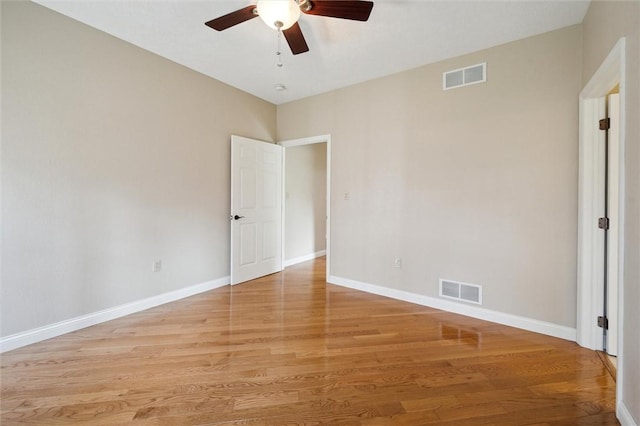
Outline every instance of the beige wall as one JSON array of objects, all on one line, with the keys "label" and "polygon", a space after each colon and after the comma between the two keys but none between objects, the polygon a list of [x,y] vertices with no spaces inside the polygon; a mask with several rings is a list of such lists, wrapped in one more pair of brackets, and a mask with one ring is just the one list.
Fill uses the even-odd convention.
[{"label": "beige wall", "polygon": [[[292,103],[278,106],[278,138],[290,139],[320,134],[332,134],[331,271],[336,276],[434,297],[438,294],[439,277],[483,285],[484,308],[572,327],[576,325],[577,131],[577,99],[581,86],[581,27],[574,26]],[[442,72],[487,61],[488,83],[446,91],[442,90]],[[394,268],[395,257],[403,258],[403,268]]]},{"label": "beige wall", "polygon": [[[2,1],[2,53],[2,337],[173,290],[228,276],[229,272],[229,140],[231,133],[266,140],[275,139],[276,109],[272,105],[32,3]],[[152,261],[162,259],[162,272],[151,273]]]},{"label": "beige wall", "polygon": [[624,173],[625,181],[625,231],[624,235],[625,251],[623,326],[623,354],[622,359],[624,375],[622,382],[623,389],[621,401],[633,416],[635,423],[640,424],[640,326],[640,311],[638,307],[640,300],[640,103],[640,1],[592,1],[583,23],[583,85],[588,82],[620,37],[626,37],[626,105],[623,106],[626,120]]},{"label": "beige wall", "polygon": [[[640,372],[640,314],[637,306],[640,296],[640,2],[593,1],[581,27],[572,27],[277,107],[278,139],[333,134],[333,275],[436,297],[438,277],[483,284],[485,308],[575,327],[575,296],[577,160],[577,95],[621,36],[627,36],[626,141],[624,371]],[[1,337],[228,275],[229,134],[274,141],[276,128],[276,107],[29,2],[1,2],[2,81],[1,200],[2,228],[0,333]],[[488,83],[445,92],[441,91],[441,72],[484,61],[488,62]],[[623,402],[638,423],[640,419],[640,381],[624,380]],[[151,273],[151,262],[162,258],[163,271]],[[394,258],[403,257],[403,269],[394,268]]]},{"label": "beige wall", "polygon": [[[333,275],[436,297],[438,277],[483,284],[485,308],[575,327],[576,200],[577,188],[577,95],[620,36],[627,36],[626,178],[624,401],[637,423],[640,419],[640,315],[636,305],[640,299],[640,114],[640,2],[593,1],[582,27],[572,27],[277,107],[278,139],[289,139],[331,133],[333,144]],[[29,2],[1,2],[2,82],[2,172],[1,337],[228,275],[229,134],[269,140],[276,138],[276,107]],[[484,61],[488,62],[488,83],[442,92],[441,72]],[[151,262],[162,258],[163,271],[151,273]],[[394,258],[403,257],[403,269],[394,268]]]},{"label": "beige wall", "polygon": [[304,145],[286,148],[285,193],[285,261],[310,255],[325,250],[326,246],[325,236],[326,232],[326,190],[327,168],[327,143],[316,143],[314,144]]}]

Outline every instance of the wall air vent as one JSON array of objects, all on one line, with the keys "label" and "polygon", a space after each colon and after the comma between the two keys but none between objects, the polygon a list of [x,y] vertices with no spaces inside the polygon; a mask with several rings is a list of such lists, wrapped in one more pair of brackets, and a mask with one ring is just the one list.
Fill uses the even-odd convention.
[{"label": "wall air vent", "polygon": [[443,90],[466,86],[474,84],[486,82],[486,62],[450,71],[443,73]]},{"label": "wall air vent", "polygon": [[448,280],[440,279],[439,286],[439,295],[441,297],[478,304],[482,304],[482,286],[464,283]]}]

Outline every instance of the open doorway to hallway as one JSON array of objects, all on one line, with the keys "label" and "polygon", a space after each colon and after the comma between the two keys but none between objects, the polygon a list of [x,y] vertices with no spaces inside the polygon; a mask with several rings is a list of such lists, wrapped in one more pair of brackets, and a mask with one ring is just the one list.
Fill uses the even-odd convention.
[{"label": "open doorway to hallway", "polygon": [[284,155],[283,204],[284,217],[283,230],[283,266],[286,267],[324,256],[327,256],[326,267],[328,276],[330,249],[330,135],[313,137],[279,142],[285,149]]}]

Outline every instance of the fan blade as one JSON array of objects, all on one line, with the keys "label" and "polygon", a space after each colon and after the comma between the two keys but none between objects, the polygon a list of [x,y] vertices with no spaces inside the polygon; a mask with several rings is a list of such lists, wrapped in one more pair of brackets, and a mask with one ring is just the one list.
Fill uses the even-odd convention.
[{"label": "fan blade", "polygon": [[293,54],[295,55],[309,51],[309,49],[301,30],[300,25],[296,22],[295,24],[288,29],[283,31],[286,40],[290,47]]},{"label": "fan blade", "polygon": [[373,8],[373,1],[345,0],[308,0],[311,6],[310,10],[306,11],[302,9],[303,12],[307,14],[362,21],[367,21]]},{"label": "fan blade", "polygon": [[209,21],[204,24],[218,31],[221,31],[246,21],[259,16],[253,11],[257,8],[255,5],[251,5],[239,10],[230,13]]}]

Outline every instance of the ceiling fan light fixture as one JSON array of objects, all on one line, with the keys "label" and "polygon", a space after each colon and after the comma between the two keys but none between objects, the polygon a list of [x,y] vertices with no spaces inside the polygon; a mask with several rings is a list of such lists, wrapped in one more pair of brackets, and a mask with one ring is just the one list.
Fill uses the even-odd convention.
[{"label": "ceiling fan light fixture", "polygon": [[258,0],[257,5],[258,16],[270,27],[274,29],[285,30],[294,25],[300,17],[300,9],[295,0]]}]

